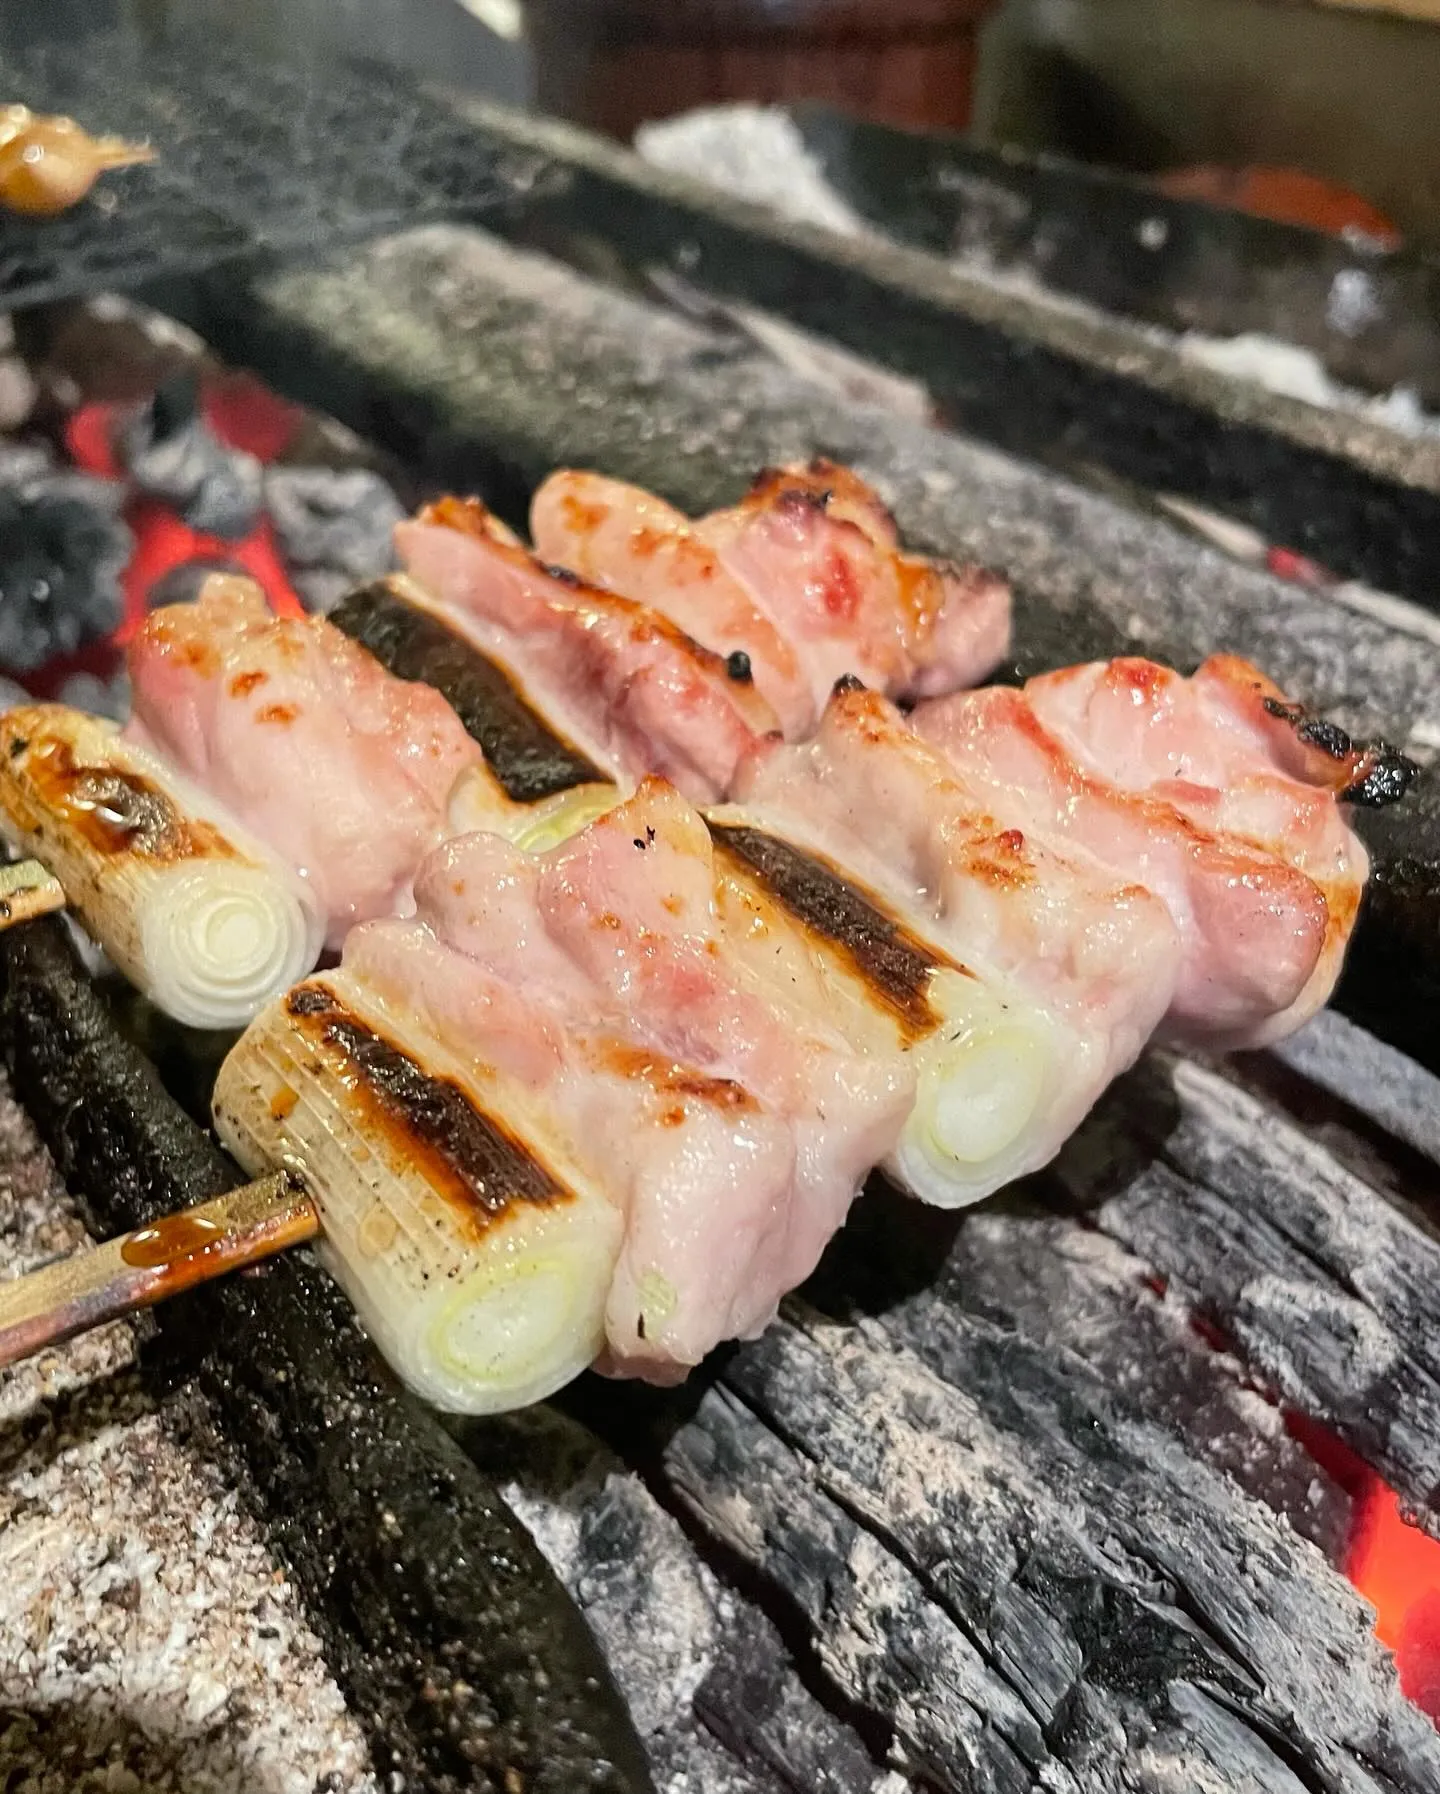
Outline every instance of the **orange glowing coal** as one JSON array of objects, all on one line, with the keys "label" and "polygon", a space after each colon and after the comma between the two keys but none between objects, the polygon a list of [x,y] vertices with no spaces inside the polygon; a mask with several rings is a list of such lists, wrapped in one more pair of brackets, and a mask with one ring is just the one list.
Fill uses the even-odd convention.
[{"label": "orange glowing coal", "polygon": [[[166,577],[196,563],[246,572],[260,584],[274,610],[283,615],[305,614],[287,576],[268,519],[262,518],[250,535],[236,542],[198,532],[165,505],[137,493],[128,503],[124,513],[135,539],[135,551],[123,577],[126,615],[114,639],[121,646],[145,619],[154,591]],[[206,424],[223,443],[269,461],[284,451],[297,429],[300,413],[245,375],[214,375],[204,381],[202,404]],[[113,479],[123,477],[111,441],[121,408],[97,401],[78,408],[66,423],[66,444],[76,465],[94,476]]]},{"label": "orange glowing coal", "polygon": [[1398,1496],[1381,1479],[1366,1471],[1354,1493],[1353,1524],[1345,1571],[1359,1592],[1376,1608],[1376,1634],[1394,1653],[1403,1692],[1440,1724],[1440,1543],[1403,1518]]}]

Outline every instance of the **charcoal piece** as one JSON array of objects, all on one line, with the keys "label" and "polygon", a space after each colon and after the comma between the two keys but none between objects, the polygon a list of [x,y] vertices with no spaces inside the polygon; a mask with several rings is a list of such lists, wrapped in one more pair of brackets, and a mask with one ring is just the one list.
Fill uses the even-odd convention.
[{"label": "charcoal piece", "polygon": [[1382,1127],[1395,1138],[1440,1165],[1440,1080],[1333,1010],[1325,1010],[1297,1034],[1271,1049],[1274,1056],[1314,1085],[1336,1097]]},{"label": "charcoal piece", "polygon": [[1440,767],[1427,767],[1404,804],[1394,811],[1362,812],[1355,822],[1370,852],[1373,866],[1361,916],[1337,995],[1337,1003],[1361,1025],[1395,1043],[1436,1073],[1440,1073],[1440,870]]},{"label": "charcoal piece", "polygon": [[263,501],[262,467],[254,456],[223,444],[206,423],[201,410],[198,373],[188,369],[163,383],[149,404],[128,416],[115,435],[117,458],[137,488],[173,509],[192,529],[230,541],[248,537],[260,519]]},{"label": "charcoal piece", "polygon": [[1286,1432],[1279,1413],[1248,1387],[1242,1365],[1204,1339],[1179,1291],[1156,1293],[1154,1267],[1074,1216],[1054,1213],[1044,1179],[958,1216],[924,1210],[877,1180],[834,1241],[807,1293],[830,1312],[856,1318],[875,1313],[922,1329],[930,1305],[950,1305],[1018,1332],[1049,1353],[1076,1355],[1124,1404],[1183,1438],[1190,1450],[1270,1508],[1339,1565],[1349,1542],[1351,1499]]},{"label": "charcoal piece", "polygon": [[59,702],[120,722],[127,720],[130,708],[130,696],[128,676],[122,673],[108,681],[90,673],[81,672],[72,675],[64,681],[56,695]]},{"label": "charcoal piece", "polygon": [[55,455],[46,443],[2,440],[0,444],[0,487],[14,487],[27,488],[33,481],[43,481],[57,470]]},{"label": "charcoal piece", "polygon": [[[651,1794],[643,1754],[589,1631],[500,1497],[421,1405],[397,1386],[362,1336],[346,1300],[304,1251],[164,1306],[151,1373],[193,1380],[208,1405],[195,1424],[242,1479],[326,1646],[328,1660],[369,1738],[378,1768],[413,1789],[494,1794]],[[42,921],[0,936],[0,1041],[16,1092],[96,1232],[115,1233],[210,1197],[241,1181],[233,1165],[165,1093],[151,1065],[123,1039],[56,925]]]},{"label": "charcoal piece", "polygon": [[15,355],[0,355],[0,430],[11,431],[21,428],[30,417],[35,407],[39,391],[36,381],[23,361]]},{"label": "charcoal piece", "polygon": [[377,578],[397,567],[392,531],[406,513],[387,482],[371,470],[281,465],[267,469],[264,482],[265,501],[280,548],[295,585],[312,609],[329,612],[352,584]]},{"label": "charcoal piece", "polygon": [[58,478],[29,495],[0,488],[0,671],[24,676],[116,628],[124,613],[120,580],[133,548],[130,533],[106,503],[93,503],[95,482]]},{"label": "charcoal piece", "polygon": [[667,1449],[666,1468],[687,1508],[805,1616],[820,1662],[845,1692],[885,1711],[922,1772],[942,1789],[1161,1789],[1219,1787],[1263,1793],[1440,1789],[1440,1737],[1404,1697],[1363,1602],[1319,1553],[1158,1429],[1117,1408],[1103,1384],[1072,1360],[1032,1345],[1006,1329],[938,1303],[923,1317],[844,1327],[792,1304],[788,1319],[736,1356]]},{"label": "charcoal piece", "polygon": [[1428,1527],[1440,1533],[1440,1240],[1259,1096],[1213,1070],[1189,1062],[1156,1060],[1122,1082],[1061,1157],[1058,1172],[1094,1222],[1194,1300],[1235,1343],[1248,1362],[1287,1402],[1333,1430],[1401,1492]]},{"label": "charcoal piece", "polygon": [[640,1480],[578,1422],[547,1407],[496,1420],[458,1423],[456,1434],[486,1471],[502,1479],[503,1492],[585,1613],[630,1705],[660,1785],[694,1794],[887,1794],[882,1773],[848,1724],[829,1713],[804,1686],[773,1623],[742,1595],[722,1584]]},{"label": "charcoal piece", "polygon": [[242,563],[222,557],[201,556],[184,562],[171,568],[152,583],[145,595],[147,608],[154,609],[195,601],[209,577],[217,574],[250,577]]}]

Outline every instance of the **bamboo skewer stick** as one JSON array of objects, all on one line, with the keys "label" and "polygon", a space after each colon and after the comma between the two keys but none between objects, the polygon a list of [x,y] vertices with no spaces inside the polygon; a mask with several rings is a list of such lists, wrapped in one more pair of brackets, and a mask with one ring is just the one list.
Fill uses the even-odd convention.
[{"label": "bamboo skewer stick", "polygon": [[[0,1369],[100,1325],[152,1305],[193,1286],[246,1267],[320,1234],[320,1218],[299,1177],[281,1172],[0,1285]],[[64,887],[38,860],[28,860],[0,866],[0,931],[66,908]]]},{"label": "bamboo skewer stick", "polygon": [[104,1323],[155,1304],[197,1284],[225,1275],[316,1237],[320,1230],[319,1216],[300,1179],[283,1171],[268,1177],[0,1285],[0,1367],[5,1367]]}]

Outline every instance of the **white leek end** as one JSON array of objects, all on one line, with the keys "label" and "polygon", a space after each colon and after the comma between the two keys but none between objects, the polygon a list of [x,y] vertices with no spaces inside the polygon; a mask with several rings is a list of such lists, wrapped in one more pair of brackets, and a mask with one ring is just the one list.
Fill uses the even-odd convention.
[{"label": "white leek end", "polygon": [[1065,1063],[1072,1054],[1086,1059],[1085,1049],[1044,1011],[1016,996],[954,970],[939,970],[933,977],[930,994],[940,1024],[913,1048],[919,1075],[917,1099],[903,1135],[885,1168],[903,1186],[934,1207],[957,1208],[977,1202],[1048,1161],[1065,1137],[1057,1128],[1062,1092],[1078,1067]]},{"label": "white leek end", "polygon": [[605,1306],[623,1232],[622,1218],[529,1109],[524,1092],[450,1058],[418,1022],[376,1001],[357,981],[340,971],[300,986],[261,1013],[227,1059],[216,1086],[213,1119],[222,1141],[249,1172],[288,1167],[305,1178],[325,1230],[322,1257],[351,1298],[367,1331],[404,1381],[439,1408],[474,1415],[508,1411],[546,1398],[591,1365],[603,1346]]},{"label": "white leek end", "polygon": [[122,740],[112,723],[60,705],[34,705],[0,716],[0,828],[13,845],[41,861],[64,886],[69,908],[124,975],[175,1020],[198,1029],[241,1028],[268,1000],[313,969],[323,943],[324,922],[298,876],[226,811],[144,749]]}]

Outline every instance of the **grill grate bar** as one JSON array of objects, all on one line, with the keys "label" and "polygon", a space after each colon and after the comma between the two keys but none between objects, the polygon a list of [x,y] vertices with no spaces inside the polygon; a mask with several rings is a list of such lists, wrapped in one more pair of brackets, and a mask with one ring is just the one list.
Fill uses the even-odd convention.
[{"label": "grill grate bar", "polygon": [[105,179],[87,201],[54,220],[29,220],[0,211],[0,309],[118,289],[137,288],[253,255],[305,254],[436,217],[480,217],[534,183],[540,160],[531,152],[480,139],[463,121],[398,73],[325,57],[285,64],[221,41],[173,37],[154,44],[119,31],[0,57],[0,93],[22,97],[34,110],[72,113],[89,129],[150,139],[158,155],[154,163]]}]

